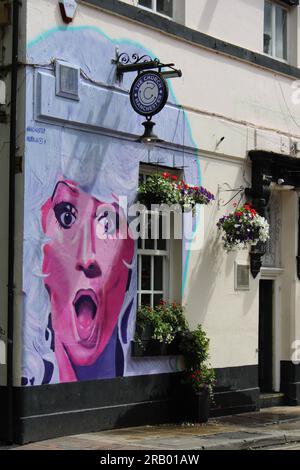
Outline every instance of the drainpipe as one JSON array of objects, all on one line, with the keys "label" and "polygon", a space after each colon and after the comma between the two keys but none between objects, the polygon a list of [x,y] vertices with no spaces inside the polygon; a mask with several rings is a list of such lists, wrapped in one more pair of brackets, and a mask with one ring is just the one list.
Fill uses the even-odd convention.
[{"label": "drainpipe", "polygon": [[297,274],[299,281],[300,279],[300,198],[298,193],[297,192],[298,198],[298,251],[296,259],[297,261]]},{"label": "drainpipe", "polygon": [[7,339],[7,382],[8,404],[8,442],[14,442],[14,423],[13,400],[13,348],[14,326],[14,267],[15,249],[14,245],[15,241],[15,168],[17,144],[17,135],[16,131],[17,123],[17,103],[18,81],[18,41],[19,19],[19,0],[12,0],[12,52],[11,75],[11,91],[10,114],[10,144],[9,167],[9,215],[8,248],[8,305],[7,312],[8,316]]}]

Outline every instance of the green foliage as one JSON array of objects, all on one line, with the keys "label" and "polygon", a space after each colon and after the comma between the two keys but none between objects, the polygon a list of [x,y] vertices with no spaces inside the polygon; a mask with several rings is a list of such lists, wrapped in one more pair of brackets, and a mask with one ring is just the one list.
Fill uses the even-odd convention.
[{"label": "green foliage", "polygon": [[187,381],[196,392],[200,391],[207,388],[212,398],[213,393],[213,388],[216,382],[216,378],[214,369],[205,364],[203,364],[200,369],[195,370],[186,372]]},{"label": "green foliage", "polygon": [[140,202],[146,205],[153,204],[160,204],[164,203],[169,205],[178,204],[180,201],[180,193],[177,189],[175,185],[169,180],[164,178],[158,174],[153,175],[148,177],[146,181],[139,186],[138,191],[138,197]]},{"label": "green foliage", "polygon": [[157,340],[162,343],[170,344],[178,334],[180,338],[180,351],[184,357],[185,365],[185,383],[189,384],[195,391],[199,391],[203,389],[208,389],[211,397],[213,396],[213,388],[215,384],[215,371],[208,365],[209,357],[209,340],[201,325],[198,325],[196,329],[191,331],[185,318],[183,306],[175,302],[169,303],[162,301],[159,305],[153,308],[149,306],[141,306],[137,312],[135,341],[142,343],[142,335],[144,331],[150,327],[152,339]]},{"label": "green foliage", "polygon": [[209,345],[210,341],[201,325],[198,325],[196,329],[192,331],[186,331],[182,336],[180,346],[180,350],[184,357],[186,372],[185,374],[186,378],[186,383],[190,384],[192,388],[196,391],[207,388],[209,391],[211,398],[213,397],[213,388],[215,384],[215,371],[208,365],[209,357]]},{"label": "green foliage", "polygon": [[199,326],[193,331],[187,331],[183,336],[181,340],[180,349],[185,359],[185,364],[187,369],[191,370],[195,370],[200,369],[202,364],[208,360],[209,356],[209,340],[206,334],[203,330],[201,325],[197,325]]},{"label": "green foliage", "polygon": [[187,185],[183,180],[179,180],[177,176],[166,173],[160,174],[155,174],[148,177],[145,182],[140,185],[138,189],[138,197],[140,202],[148,207],[152,204],[158,205],[165,204],[170,206],[179,204],[182,208],[187,209],[194,208],[196,204],[208,204],[216,199],[206,188]]},{"label": "green foliage", "polygon": [[162,301],[159,305],[153,308],[149,306],[142,306],[137,310],[136,331],[136,341],[141,341],[141,336],[143,329],[144,331],[147,326],[152,328],[152,339],[158,340],[160,342],[170,344],[174,339],[175,335],[186,331],[188,327],[183,311],[183,307],[175,302],[169,303]]}]

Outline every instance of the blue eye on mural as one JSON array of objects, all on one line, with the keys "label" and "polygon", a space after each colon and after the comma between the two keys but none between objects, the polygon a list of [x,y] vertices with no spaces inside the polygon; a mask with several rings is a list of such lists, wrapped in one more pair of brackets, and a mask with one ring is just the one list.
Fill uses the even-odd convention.
[{"label": "blue eye on mural", "polygon": [[66,202],[62,202],[55,205],[54,210],[55,216],[57,220],[61,227],[65,229],[70,229],[73,224],[75,223],[77,216],[77,211],[75,207],[71,204]]}]

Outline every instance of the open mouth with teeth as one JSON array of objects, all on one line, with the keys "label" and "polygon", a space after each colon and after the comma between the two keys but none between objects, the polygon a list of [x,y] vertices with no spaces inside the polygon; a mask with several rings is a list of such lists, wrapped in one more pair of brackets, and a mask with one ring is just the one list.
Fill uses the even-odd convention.
[{"label": "open mouth with teeth", "polygon": [[73,304],[75,312],[75,320],[78,334],[82,342],[92,345],[92,343],[95,343],[95,333],[97,310],[97,298],[95,294],[92,290],[79,290],[76,295]]}]

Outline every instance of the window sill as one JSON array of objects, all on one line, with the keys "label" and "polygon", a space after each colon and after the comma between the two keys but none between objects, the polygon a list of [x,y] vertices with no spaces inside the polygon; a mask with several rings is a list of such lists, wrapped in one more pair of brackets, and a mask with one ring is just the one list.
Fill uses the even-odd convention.
[{"label": "window sill", "polygon": [[172,356],[176,356],[181,355],[179,348],[179,342],[175,340],[170,344],[165,344],[160,342],[156,340],[146,340],[141,342],[141,344],[134,341],[131,342],[131,357],[149,357]]},{"label": "window sill", "polygon": [[143,10],[159,16],[166,19],[171,21],[175,21],[175,19],[173,17],[166,15],[162,13],[160,13],[150,8],[144,7],[140,5],[136,5],[135,7],[141,10]]},{"label": "window sill", "polygon": [[280,58],[264,52],[261,54],[268,58],[272,59],[279,62],[283,64],[289,65],[289,61],[284,59],[282,59]]}]

